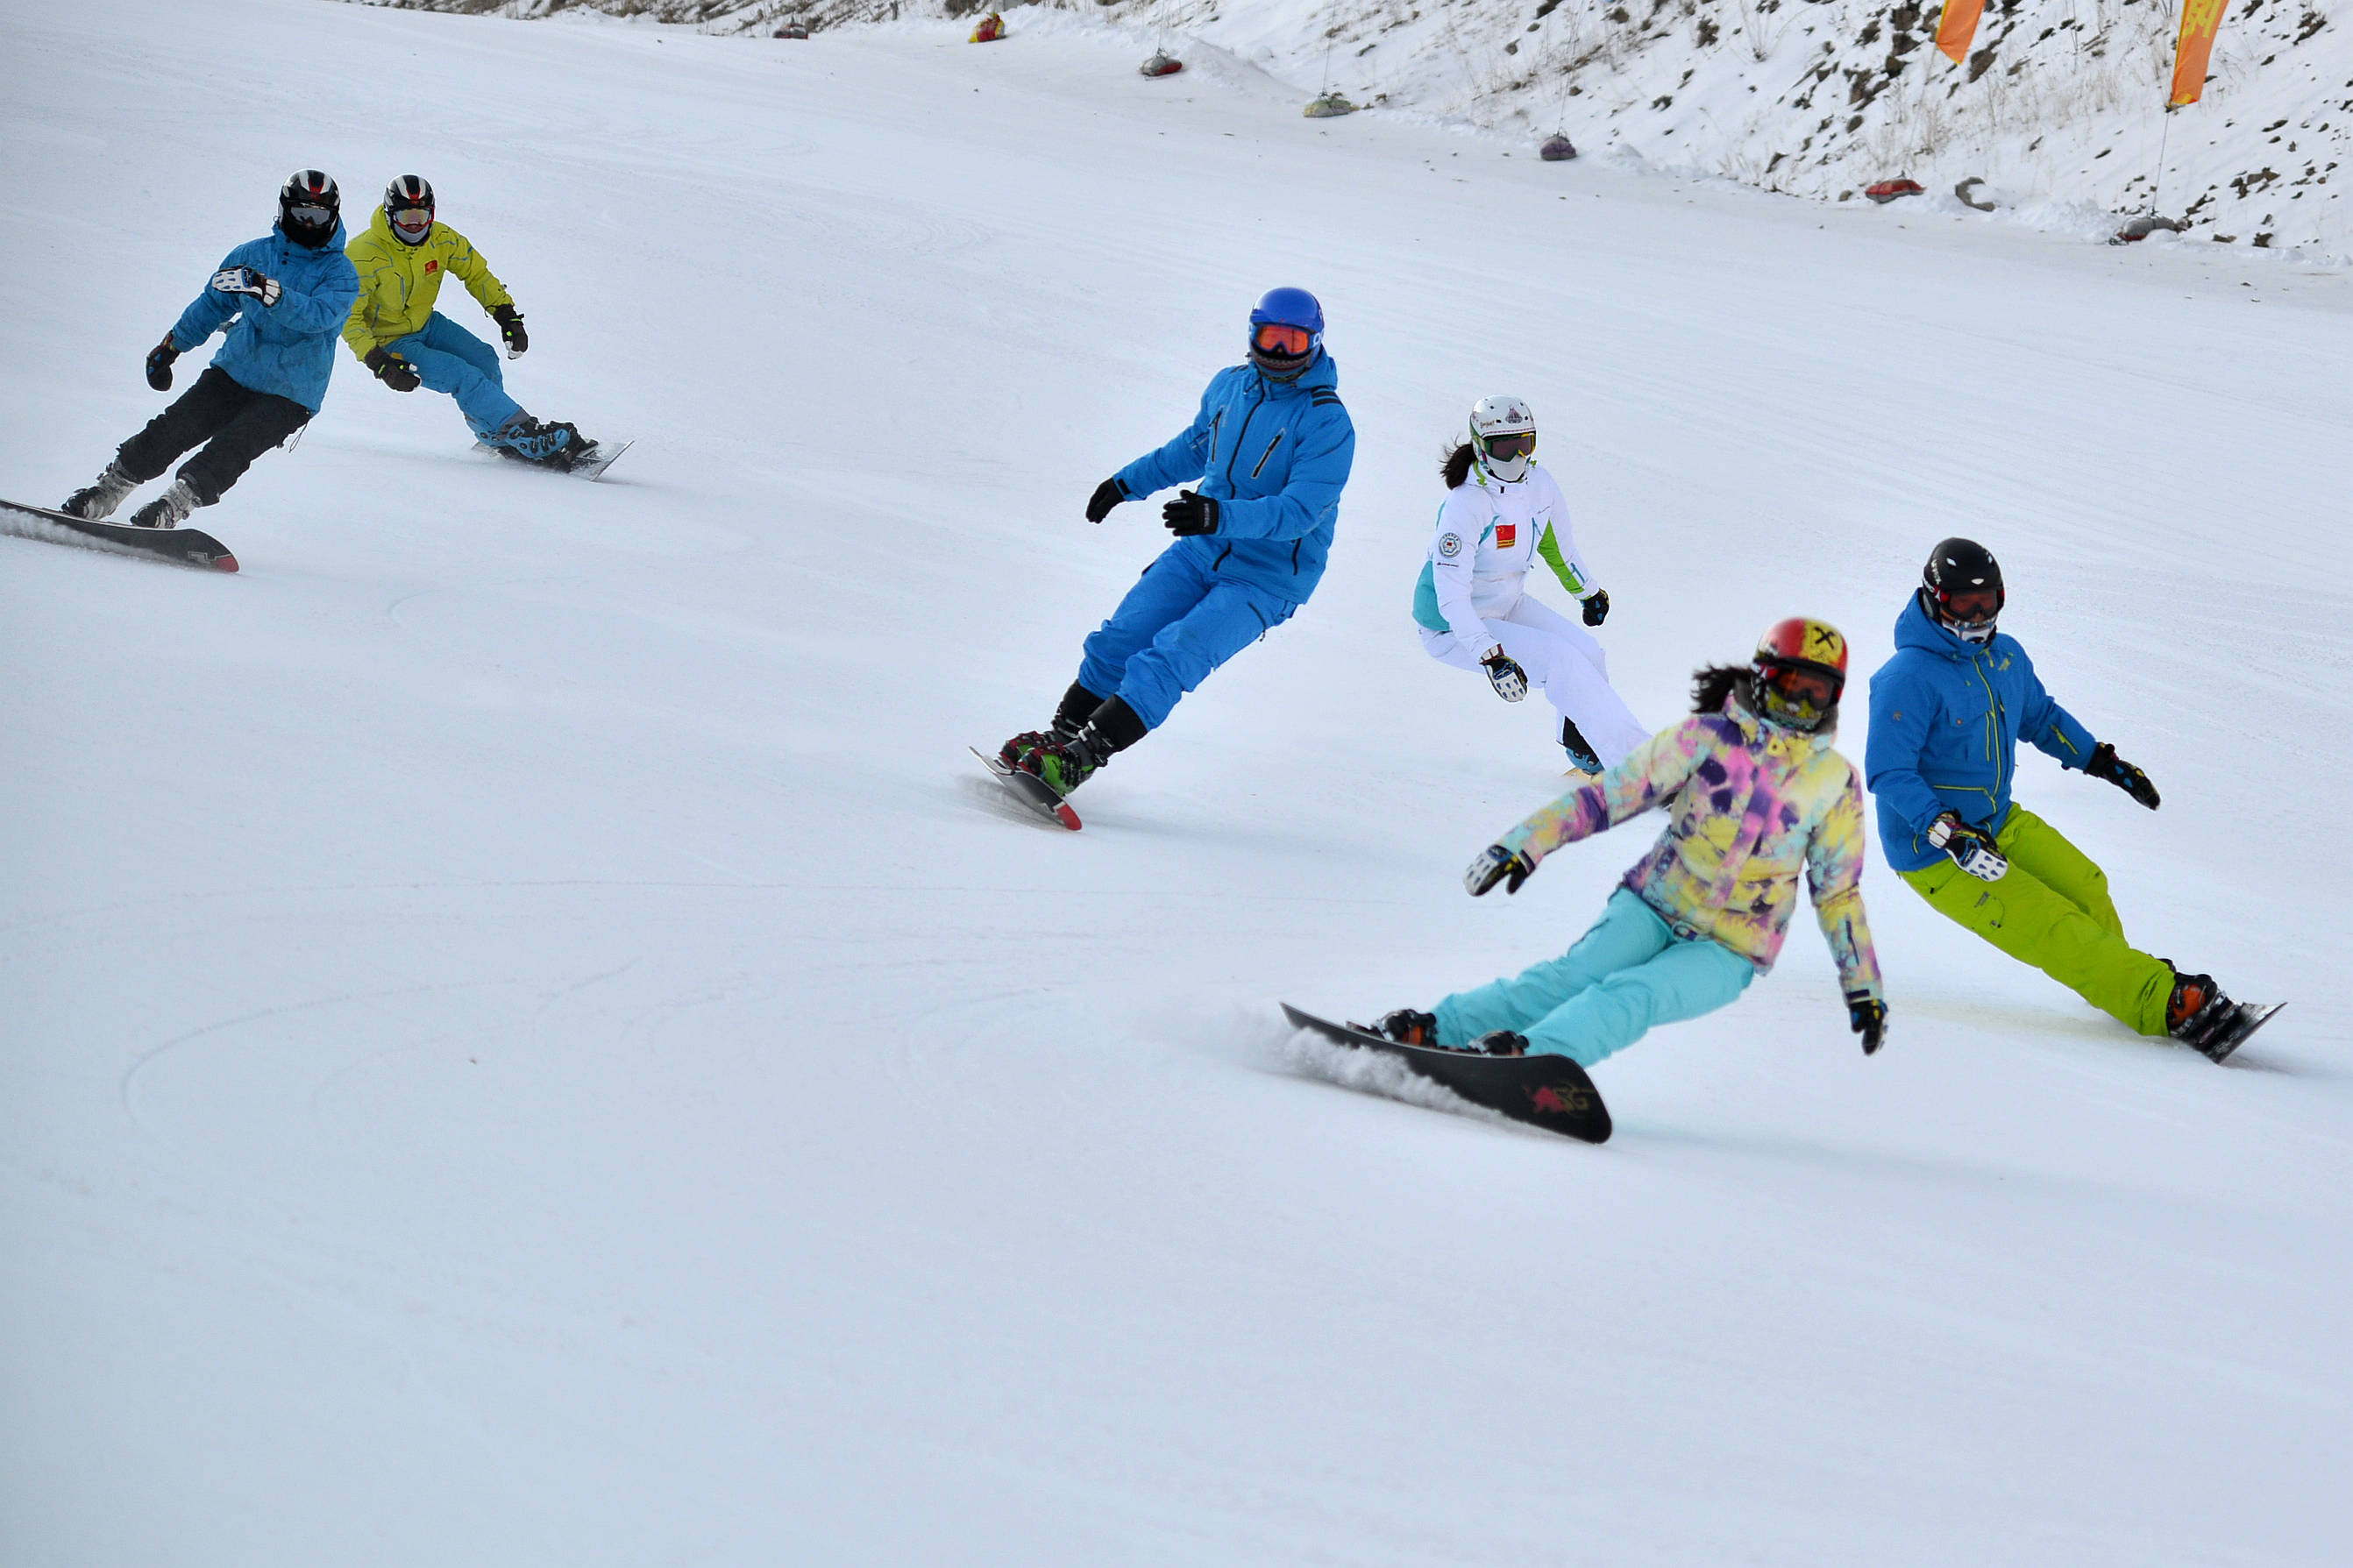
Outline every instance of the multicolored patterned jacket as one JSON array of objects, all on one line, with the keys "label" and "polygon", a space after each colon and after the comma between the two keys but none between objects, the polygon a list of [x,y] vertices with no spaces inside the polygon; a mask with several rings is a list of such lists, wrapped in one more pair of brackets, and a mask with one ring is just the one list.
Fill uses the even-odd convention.
[{"label": "multicolored patterned jacket", "polygon": [[1860,889],[1864,854],[1862,788],[1853,766],[1831,746],[1831,733],[1804,734],[1762,722],[1736,692],[1716,714],[1695,714],[1651,737],[1616,767],[1529,817],[1499,841],[1534,862],[1563,845],[1592,836],[1657,805],[1672,811],[1672,820],[1651,850],[1629,871],[1623,882],[1682,934],[1706,936],[1768,972],[1785,939],[1801,868],[1845,992],[1884,997]]}]

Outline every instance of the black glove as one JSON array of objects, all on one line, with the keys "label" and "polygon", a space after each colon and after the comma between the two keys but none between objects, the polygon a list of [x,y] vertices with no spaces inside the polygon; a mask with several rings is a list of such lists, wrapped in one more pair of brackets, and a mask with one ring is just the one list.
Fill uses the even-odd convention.
[{"label": "black glove", "polygon": [[1582,618],[1587,626],[1599,626],[1606,619],[1609,606],[1609,599],[1606,590],[1597,589],[1595,593],[1582,602]]},{"label": "black glove", "polygon": [[1164,505],[1164,523],[1178,537],[1213,534],[1218,528],[1219,506],[1217,501],[1190,490],[1180,490],[1178,497]]},{"label": "black glove", "polygon": [[1968,874],[1988,882],[1997,881],[2007,872],[2009,862],[2000,850],[1992,835],[1963,822],[1957,813],[1948,811],[1939,816],[1930,826],[1926,835],[1930,844],[1947,853]]},{"label": "black glove", "polygon": [[1115,506],[1133,498],[1119,479],[1113,478],[1103,481],[1091,495],[1085,509],[1086,519],[1092,523],[1100,523]]},{"label": "black glove", "polygon": [[1527,691],[1527,683],[1524,668],[1508,657],[1499,644],[1479,661],[1497,693],[1507,702],[1518,702],[1525,699]]},{"label": "black glove", "polygon": [[1507,894],[1515,894],[1521,885],[1535,870],[1535,864],[1523,853],[1510,850],[1500,845],[1491,845],[1471,864],[1463,877],[1466,888],[1472,897],[1483,896],[1500,881],[1504,881]]},{"label": "black glove", "polygon": [[210,286],[216,291],[242,294],[259,299],[265,308],[274,306],[282,293],[278,282],[248,266],[237,266],[218,270],[213,277]]},{"label": "black glove", "polygon": [[491,314],[499,326],[505,344],[508,359],[518,358],[527,351],[528,343],[522,316],[510,301],[493,308]]},{"label": "black glove", "polygon": [[410,363],[379,345],[369,350],[364,362],[368,369],[389,387],[399,392],[414,391],[420,384],[420,379]]},{"label": "black glove", "polygon": [[2094,749],[2085,771],[2092,776],[2110,782],[2126,792],[2135,801],[2151,810],[2158,809],[2160,802],[2158,794],[2144,771],[2118,757],[2112,744],[2103,742]]},{"label": "black glove", "polygon": [[174,347],[171,335],[167,333],[162,342],[149,352],[145,363],[145,378],[150,387],[158,392],[169,391],[173,384],[173,365],[180,352]]},{"label": "black glove", "polygon": [[1888,1011],[1884,1003],[1873,997],[1866,992],[1857,991],[1846,994],[1852,1031],[1862,1037],[1862,1047],[1865,1055],[1874,1054],[1880,1047],[1884,1038]]}]

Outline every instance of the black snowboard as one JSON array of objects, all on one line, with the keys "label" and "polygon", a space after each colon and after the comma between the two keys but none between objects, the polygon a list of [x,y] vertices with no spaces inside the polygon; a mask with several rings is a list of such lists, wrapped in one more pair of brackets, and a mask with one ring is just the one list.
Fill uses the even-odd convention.
[{"label": "black snowboard", "polygon": [[221,542],[206,532],[192,529],[145,529],[85,520],[58,510],[0,500],[0,533],[230,573],[239,570],[236,558]]},{"label": "black snowboard", "polygon": [[1336,1024],[1283,1004],[1283,1012],[1292,1024],[1341,1045],[1377,1051],[1400,1059],[1418,1075],[1440,1084],[1467,1100],[1538,1128],[1597,1144],[1609,1139],[1612,1121],[1600,1096],[1580,1065],[1567,1057],[1553,1055],[1503,1057],[1399,1044],[1355,1026]]},{"label": "black snowboard", "polygon": [[2236,1005],[2232,1017],[2213,1037],[2197,1047],[2214,1062],[2221,1063],[2232,1054],[2246,1039],[2284,1006],[2284,1003],[2242,1003]]}]

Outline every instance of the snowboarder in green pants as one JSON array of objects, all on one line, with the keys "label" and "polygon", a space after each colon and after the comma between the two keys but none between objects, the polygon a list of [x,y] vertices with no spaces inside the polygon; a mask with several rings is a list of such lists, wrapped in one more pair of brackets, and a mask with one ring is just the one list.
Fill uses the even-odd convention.
[{"label": "snowboarder in green pants", "polygon": [[1991,552],[1971,541],[1952,538],[1937,544],[1894,631],[1897,651],[1872,678],[1866,773],[1889,862],[1935,909],[2012,957],[2033,965],[2143,1036],[2171,1035],[2221,1059],[2237,1041],[2238,1008],[2206,973],[2186,973],[2127,943],[2103,871],[2056,829],[2010,799],[2017,742],[2022,737],[2068,767],[2113,783],[2152,811],[2160,798],[2145,772],[2116,755],[2048,695],[2020,643],[1994,628],[2007,595]]}]

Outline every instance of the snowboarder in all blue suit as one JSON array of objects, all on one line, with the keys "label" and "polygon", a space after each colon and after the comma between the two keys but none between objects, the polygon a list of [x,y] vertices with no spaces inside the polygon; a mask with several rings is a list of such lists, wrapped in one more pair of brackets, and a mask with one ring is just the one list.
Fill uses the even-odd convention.
[{"label": "snowboarder in all blue suit", "polygon": [[146,361],[146,379],[157,392],[170,389],[174,361],[224,329],[227,340],[190,390],[122,446],[96,482],[70,496],[60,510],[89,520],[107,519],[136,487],[159,476],[181,454],[202,445],[164,495],[142,507],[130,520],[136,527],[175,528],[197,507],[215,504],[259,455],[301,430],[321,405],[332,372],[333,345],[359,290],[355,271],[344,254],[338,188],[324,173],[306,169],[289,177],[279,193],[279,221],[270,234],[234,248]]},{"label": "snowboarder in all blue suit", "polygon": [[1354,428],[1336,390],[1336,369],[1323,346],[1321,304],[1304,289],[1281,287],[1267,293],[1250,314],[1249,363],[1223,370],[1209,383],[1192,424],[1166,445],[1128,465],[1096,489],[1085,511],[1097,523],[1118,504],[1194,480],[1163,509],[1163,521],[1176,537],[1085,645],[1082,664],[1048,730],[1017,734],[1000,751],[1006,763],[1031,772],[1062,795],[1166,720],[1179,700],[1242,648],[1288,619],[1311,594],[1323,574],[1354,451]]}]

